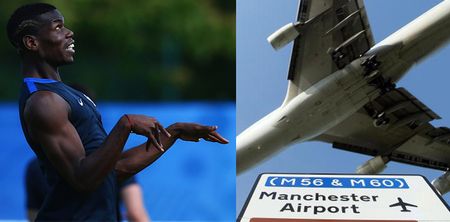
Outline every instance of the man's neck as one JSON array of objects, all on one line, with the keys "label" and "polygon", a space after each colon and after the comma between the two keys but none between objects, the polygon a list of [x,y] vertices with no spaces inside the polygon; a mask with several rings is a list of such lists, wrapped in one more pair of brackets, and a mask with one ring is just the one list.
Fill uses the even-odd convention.
[{"label": "man's neck", "polygon": [[48,79],[52,79],[57,81],[61,81],[61,78],[59,74],[58,67],[53,66],[48,63],[44,62],[41,62],[30,59],[23,59],[22,62],[22,71],[23,77],[42,78]]}]

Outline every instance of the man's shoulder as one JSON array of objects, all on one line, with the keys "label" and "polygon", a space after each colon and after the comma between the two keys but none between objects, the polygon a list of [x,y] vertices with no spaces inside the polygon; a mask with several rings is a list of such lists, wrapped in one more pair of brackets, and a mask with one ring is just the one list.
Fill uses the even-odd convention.
[{"label": "man's shoulder", "polygon": [[29,99],[30,101],[33,100],[36,102],[48,102],[49,100],[53,100],[55,101],[60,98],[61,99],[62,99],[57,93],[50,91],[44,90],[41,90],[37,91],[32,94],[31,94]]},{"label": "man's shoulder", "polygon": [[26,119],[30,118],[34,118],[44,120],[51,120],[56,118],[61,115],[66,116],[69,110],[67,102],[59,95],[53,92],[49,91],[36,91],[31,95],[26,102],[24,110],[24,115]]}]

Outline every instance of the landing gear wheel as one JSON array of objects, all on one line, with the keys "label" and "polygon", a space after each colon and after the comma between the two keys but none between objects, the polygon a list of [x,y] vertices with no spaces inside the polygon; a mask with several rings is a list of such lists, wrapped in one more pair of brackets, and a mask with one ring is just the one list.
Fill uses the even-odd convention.
[{"label": "landing gear wheel", "polygon": [[333,51],[331,55],[332,59],[338,68],[342,68],[341,61],[345,56],[345,54],[340,50],[336,50],[338,51]]},{"label": "landing gear wheel", "polygon": [[387,125],[390,121],[390,119],[383,116],[384,117],[374,119],[373,124],[376,127],[380,127],[384,125]]},{"label": "landing gear wheel", "polygon": [[389,80],[388,82],[384,82],[383,86],[381,87],[382,93],[383,94],[387,93],[395,89],[396,87],[396,85],[395,84],[390,82]]},{"label": "landing gear wheel", "polygon": [[374,86],[380,89],[381,91],[381,95],[385,94],[395,89],[396,87],[395,83],[392,83],[390,79],[389,80],[385,80],[382,76],[378,76],[369,82],[369,84]]},{"label": "landing gear wheel", "polygon": [[360,65],[364,67],[364,76],[367,76],[377,70],[380,64],[381,63],[376,60],[376,55],[373,55],[363,61]]}]

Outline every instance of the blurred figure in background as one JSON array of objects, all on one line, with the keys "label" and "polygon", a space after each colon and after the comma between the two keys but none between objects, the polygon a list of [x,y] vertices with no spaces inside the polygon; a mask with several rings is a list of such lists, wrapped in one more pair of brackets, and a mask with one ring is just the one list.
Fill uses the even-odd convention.
[{"label": "blurred figure in background", "polygon": [[136,180],[135,176],[134,176],[123,182],[120,186],[120,190],[119,205],[120,203],[126,208],[124,212],[119,209],[118,211],[121,219],[126,219],[133,222],[145,222],[150,221],[150,217],[144,205],[143,197],[142,192],[141,186],[139,184]]},{"label": "blurred figure in background", "polygon": [[[35,221],[38,211],[44,202],[45,196],[49,189],[48,184],[41,169],[37,158],[33,158],[27,165],[25,175],[25,183],[27,216],[29,221]],[[118,209],[119,215],[119,221],[124,219],[135,222],[146,222],[151,220],[143,203],[143,199],[142,190],[140,186],[137,182],[134,176],[119,185],[120,192],[118,198],[120,203],[122,203],[125,208],[125,212],[120,211],[120,204]]]}]

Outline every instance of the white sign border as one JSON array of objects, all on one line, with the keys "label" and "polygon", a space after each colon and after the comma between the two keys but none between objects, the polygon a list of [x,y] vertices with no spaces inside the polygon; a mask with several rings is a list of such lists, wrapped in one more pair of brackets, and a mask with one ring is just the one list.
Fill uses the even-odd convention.
[{"label": "white sign border", "polygon": [[[243,206],[236,221],[241,221],[244,214],[253,195],[260,180],[263,175],[272,174],[288,175],[299,176],[321,176],[319,175],[327,176],[331,176],[335,175],[340,176],[361,176],[361,174],[357,174],[353,173],[354,174],[338,173],[286,173],[282,173],[267,172],[259,174],[253,185],[252,189],[247,198],[244,205]],[[449,206],[442,197],[432,184],[431,184],[427,178],[422,175],[416,174],[364,174],[364,176],[415,176],[422,177],[431,189],[446,208],[450,211],[450,207]]]}]

